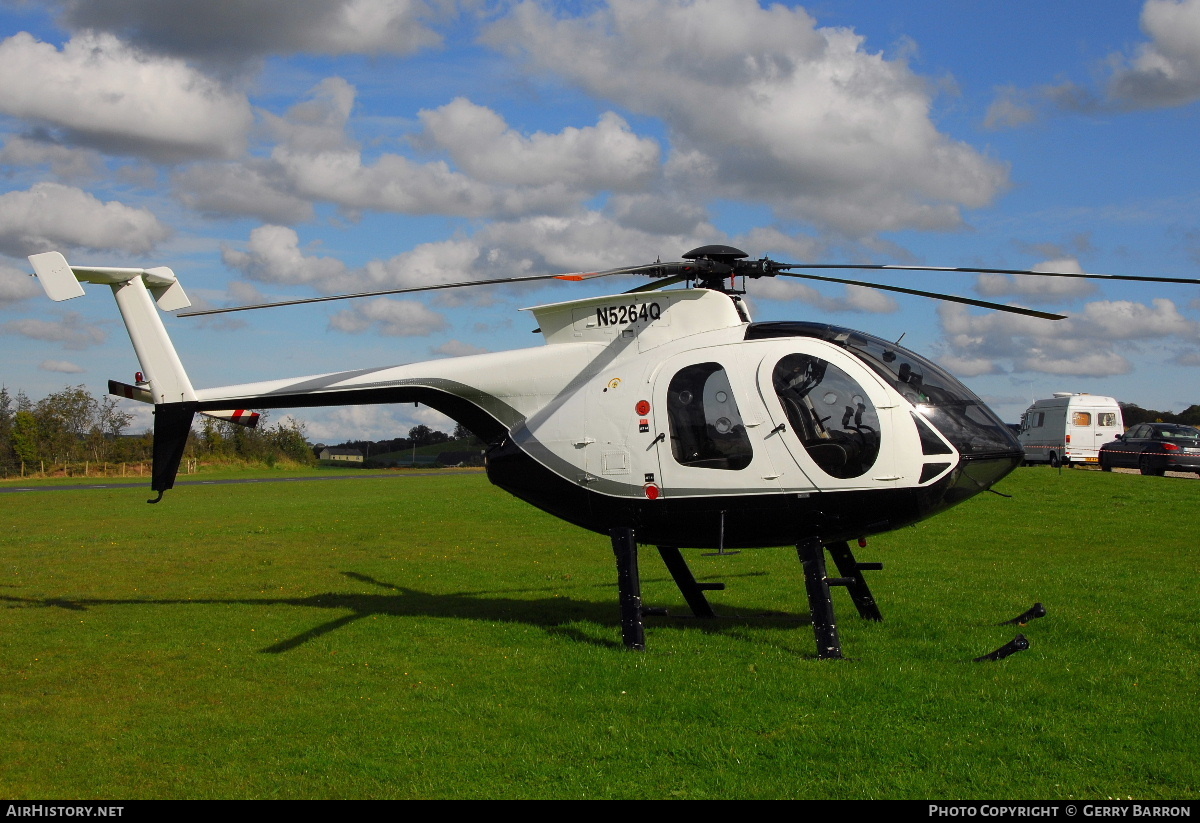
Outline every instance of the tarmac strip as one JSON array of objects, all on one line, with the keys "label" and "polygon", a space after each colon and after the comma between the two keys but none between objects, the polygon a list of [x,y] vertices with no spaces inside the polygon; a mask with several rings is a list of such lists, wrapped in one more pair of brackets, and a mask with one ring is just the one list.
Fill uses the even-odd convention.
[{"label": "tarmac strip", "polygon": [[[215,480],[188,480],[178,481],[175,486],[252,484],[263,483],[320,481],[355,479],[378,479],[412,477],[423,477],[482,473],[482,469],[475,470],[441,471],[436,470],[417,472],[394,472],[379,474],[345,475],[268,478],[250,478]],[[0,487],[0,494],[8,493],[118,489],[136,488],[149,489],[149,478],[140,482],[128,483],[94,483],[73,485]]]}]

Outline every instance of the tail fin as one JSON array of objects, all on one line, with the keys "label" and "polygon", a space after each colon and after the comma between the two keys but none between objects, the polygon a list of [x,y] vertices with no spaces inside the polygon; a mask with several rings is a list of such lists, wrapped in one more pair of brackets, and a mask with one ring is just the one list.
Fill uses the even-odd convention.
[{"label": "tail fin", "polygon": [[171,269],[166,267],[148,269],[70,266],[60,252],[48,252],[28,257],[37,276],[51,300],[62,301],[84,295],[81,282],[110,284],[155,404],[196,401],[196,395],[154,304],[164,311],[171,311],[189,306],[190,302]]},{"label": "tail fin", "polygon": [[147,383],[148,399],[155,403],[153,490],[160,493],[155,501],[161,500],[163,491],[172,488],[195,412],[196,395],[154,304],[165,311],[188,307],[190,302],[171,269],[164,267],[149,269],[71,266],[60,252],[48,252],[28,257],[37,276],[51,300],[62,301],[84,295],[81,282],[108,284],[112,290]]}]

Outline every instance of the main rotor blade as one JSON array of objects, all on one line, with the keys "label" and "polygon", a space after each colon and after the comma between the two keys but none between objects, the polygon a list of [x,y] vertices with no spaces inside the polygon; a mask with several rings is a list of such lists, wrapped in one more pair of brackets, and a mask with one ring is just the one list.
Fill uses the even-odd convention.
[{"label": "main rotor blade", "polygon": [[780,269],[843,269],[866,270],[893,270],[1005,274],[1024,276],[1045,276],[1089,279],[1192,284],[1200,285],[1200,279],[1086,273],[963,267],[947,267],[885,264],[780,264],[772,263],[773,267]]},{"label": "main rotor blade", "polygon": [[781,276],[861,286],[954,302],[986,308],[993,310],[1051,320],[1064,320],[1066,316],[1019,307],[945,294],[906,288],[817,275],[780,272]]},{"label": "main rotor blade", "polygon": [[646,284],[627,290],[622,294],[633,294],[657,290],[681,282],[693,279],[692,275],[676,275],[678,276],[663,277]]},{"label": "main rotor blade", "polygon": [[571,281],[579,281],[619,274],[636,273],[643,270],[653,270],[658,264],[645,265],[592,272],[578,272],[558,274],[535,275],[467,281],[426,286],[375,291],[283,301],[234,307],[221,308],[179,313],[178,317],[190,317],[268,308],[272,308],[367,297],[450,289],[455,288],[557,279]]}]

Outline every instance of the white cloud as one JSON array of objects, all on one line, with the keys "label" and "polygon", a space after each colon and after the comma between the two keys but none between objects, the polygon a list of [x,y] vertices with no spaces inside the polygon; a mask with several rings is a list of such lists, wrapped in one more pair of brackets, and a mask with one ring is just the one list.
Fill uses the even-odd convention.
[{"label": "white cloud", "polygon": [[1186,105],[1200,98],[1200,0],[1145,0],[1140,19],[1141,28],[1150,39],[1140,44],[1132,57],[1124,54],[1111,54],[1107,62],[1112,72],[1104,90],[1100,93],[1068,79],[1023,90],[1008,85],[997,89],[995,100],[989,109],[984,124],[988,128],[1018,127],[1036,120],[1046,108],[1079,113],[1115,112]]},{"label": "white cloud", "polygon": [[619,226],[659,235],[681,235],[697,232],[708,218],[707,210],[700,203],[690,199],[666,194],[616,194],[608,199],[604,210]]},{"label": "white cloud", "polygon": [[613,0],[585,17],[557,17],[543,5],[524,1],[486,32],[486,42],[526,59],[533,69],[554,73],[599,97],[664,120],[670,128],[674,154],[668,168],[680,189],[772,203],[780,214],[810,220],[853,236],[907,228],[949,228],[961,224],[960,208],[985,206],[1008,185],[1007,169],[964,144],[939,133],[930,118],[931,89],[903,63],[863,51],[863,39],[848,29],[820,28],[804,10],[775,5],[763,9],[756,0]]},{"label": "white cloud", "polygon": [[476,218],[511,219],[533,214],[570,214],[601,191],[638,191],[660,177],[659,147],[655,140],[634,135],[624,119],[607,112],[595,126],[528,135],[517,133],[494,111],[459,98],[440,108],[420,112],[424,129],[413,141],[426,151],[445,156],[421,161],[396,153],[367,154],[349,133],[357,91],[341,77],[331,77],[314,86],[307,99],[291,107],[283,116],[263,115],[268,131],[279,141],[268,157],[221,165],[199,164],[175,176],[176,196],[187,205],[211,216],[252,216],[283,225],[312,218],[314,202],[332,203],[353,217],[365,210],[417,215],[435,214]]},{"label": "white cloud", "polygon": [[1135,57],[1127,63],[1122,60],[1110,80],[1108,93],[1111,98],[1129,107],[1140,108],[1184,105],[1200,98],[1200,0],[1147,0],[1141,14],[1141,27],[1151,40],[1141,45]]},{"label": "white cloud", "polygon": [[824,312],[848,312],[889,313],[897,311],[899,307],[893,298],[882,291],[864,286],[850,285],[841,287],[843,295],[839,297],[830,297],[813,287],[795,280],[776,277],[757,280],[749,287],[753,297],[777,300],[795,300],[812,306]]},{"label": "white cloud", "polygon": [[103,30],[127,36],[147,49],[209,61],[238,61],[289,53],[395,55],[405,55],[441,44],[441,37],[426,24],[436,13],[432,4],[415,0],[257,0],[253,2],[215,3],[208,0],[64,0],[63,22],[72,27]]},{"label": "white cloud", "polygon": [[996,362],[988,358],[978,357],[962,357],[951,354],[945,354],[937,358],[938,364],[949,371],[958,378],[967,378],[990,374],[1000,373],[1002,370]]},{"label": "white cloud", "polygon": [[167,161],[200,156],[233,156],[241,153],[253,118],[247,99],[176,59],[156,57],[136,51],[109,34],[83,33],[69,41],[61,51],[22,32],[0,43],[0,75],[10,80],[0,85],[0,112],[64,130],[73,140],[111,153],[143,155]]},{"label": "white cloud", "polygon": [[990,360],[998,371],[1000,360],[1011,362],[1011,370],[1067,375],[1102,376],[1129,373],[1134,368],[1125,354],[1132,352],[1133,341],[1151,341],[1175,338],[1192,341],[1197,335],[1197,324],[1182,316],[1171,300],[1156,299],[1149,305],[1125,301],[1097,301],[1086,304],[1082,312],[1063,321],[1051,321],[998,312],[974,316],[962,305],[944,304],[937,307],[948,350],[943,359],[975,364],[968,368],[983,369]]},{"label": "white cloud", "polygon": [[1162,298],[1152,300],[1153,306],[1127,301],[1100,301],[1087,304],[1081,317],[1077,321],[1080,327],[1090,335],[1099,339],[1114,340],[1144,339],[1176,335],[1186,337],[1196,335],[1197,324],[1183,317],[1171,300]]},{"label": "white cloud", "polygon": [[312,201],[288,193],[286,180],[281,180],[276,166],[258,160],[244,164],[206,164],[194,166],[173,176],[172,180],[175,196],[188,207],[207,215],[218,217],[255,217],[270,223],[296,223],[312,219],[314,212]]},{"label": "white cloud", "polygon": [[247,252],[225,247],[222,251],[222,258],[226,265],[239,270],[252,279],[268,282],[290,284],[306,283],[323,285],[327,287],[346,272],[345,264],[334,258],[305,255],[299,246],[299,238],[295,230],[283,226],[267,225],[256,228],[251,233]]},{"label": "white cloud", "polygon": [[6,266],[0,264],[0,306],[43,295],[44,292],[29,272]]},{"label": "white cloud", "polygon": [[145,253],[168,236],[170,231],[147,209],[130,207],[115,201],[105,203],[77,188],[55,183],[39,183],[27,191],[14,191],[0,195],[0,250],[17,257],[69,246],[97,249],[117,249],[132,253]]},{"label": "white cloud", "polygon": [[[666,237],[622,226],[595,211],[571,217],[542,216],[488,223],[471,237],[420,244],[412,249],[388,259],[370,261],[364,267],[352,269],[336,258],[307,255],[294,228],[266,225],[253,230],[245,251],[224,248],[223,261],[251,279],[268,282],[314,285],[323,291],[367,291],[425,286],[470,280],[612,268],[657,259],[677,259],[682,252],[704,243],[726,240],[709,226],[705,235]],[[458,294],[460,299],[471,299],[466,292]]]},{"label": "white cloud", "polygon": [[45,360],[38,365],[41,370],[53,372],[72,374],[84,373],[85,369],[71,362],[59,360]]},{"label": "white cloud", "polygon": [[430,348],[430,353],[436,356],[451,357],[465,356],[479,354],[488,352],[488,349],[477,346],[454,339],[453,339],[438,346]]},{"label": "white cloud", "polygon": [[[270,186],[279,196],[332,203],[352,213],[368,210],[420,215],[439,214],[468,217],[510,218],[532,213],[560,213],[573,209],[596,192],[586,184],[608,188],[601,175],[613,172],[618,164],[608,163],[587,177],[580,167],[596,162],[597,144],[633,141],[633,149],[644,149],[643,143],[616,124],[609,124],[604,131],[570,130],[559,135],[537,135],[527,139],[511,131],[495,113],[462,100],[436,111],[422,113],[432,131],[421,137],[431,148],[444,148],[468,169],[457,169],[443,159],[421,162],[390,152],[368,159],[346,132],[355,97],[354,87],[337,77],[327,79],[313,88],[310,99],[291,108],[284,117],[267,117],[269,127],[282,142],[273,150]],[[500,126],[480,139],[454,131],[464,120],[488,122],[491,127]],[[624,184],[647,171],[644,162],[615,182]],[[545,174],[540,161],[558,169],[562,174]],[[573,160],[569,155],[572,148],[591,152]],[[577,132],[575,141],[567,133]]]},{"label": "white cloud", "polygon": [[595,127],[579,128],[569,127],[556,134],[536,133],[527,137],[511,129],[499,113],[462,98],[458,98],[441,108],[419,112],[427,143],[447,151],[458,168],[475,178],[490,183],[527,186],[563,185],[591,190],[617,190],[640,189],[658,173],[660,157],[657,141],[634,135],[625,120],[611,111],[604,113]]},{"label": "white cloud", "polygon": [[35,166],[48,166],[53,174],[61,179],[75,179],[95,177],[102,170],[102,157],[94,150],[68,147],[47,139],[33,139],[21,136],[13,136],[8,139],[0,151],[0,165],[15,168]]},{"label": "white cloud", "polygon": [[[1082,278],[991,274],[979,274],[976,283],[976,291],[983,296],[992,298],[1010,295],[1051,300],[1079,297],[1095,293],[1097,289],[1093,282]],[[1063,258],[1041,262],[1032,267],[1032,271],[1072,273],[1085,273],[1077,258]]]},{"label": "white cloud", "polygon": [[281,117],[268,113],[264,115],[267,126],[274,136],[293,151],[303,153],[316,153],[327,150],[343,149],[354,145],[346,133],[346,127],[353,109],[357,94],[357,89],[343,78],[335,76],[324,79],[309,91],[309,98],[289,108],[285,115]]},{"label": "white cloud", "polygon": [[331,318],[330,327],[339,331],[356,334],[371,328],[386,336],[425,336],[448,327],[447,321],[443,316],[414,301],[403,301],[379,297],[336,314]]},{"label": "white cloud", "polygon": [[75,312],[67,312],[58,322],[30,318],[14,320],[0,325],[0,333],[19,335],[42,341],[60,343],[67,349],[82,350],[103,343],[107,338],[106,333],[99,327],[85,321],[81,315]]},{"label": "white cloud", "polygon": [[372,162],[365,162],[360,151],[349,149],[308,154],[278,147],[271,156],[283,169],[297,194],[312,200],[331,202],[348,210],[371,210],[420,215],[435,214],[469,217],[511,217],[533,212],[559,212],[575,206],[585,195],[558,183],[536,188],[514,188],[490,186],[455,171],[444,161],[420,163],[396,154],[384,154]]},{"label": "white cloud", "polygon": [[1028,93],[1019,90],[1011,85],[997,89],[997,98],[989,107],[985,116],[984,127],[988,129],[1014,128],[1028,124],[1037,119],[1037,108],[1030,102]]}]

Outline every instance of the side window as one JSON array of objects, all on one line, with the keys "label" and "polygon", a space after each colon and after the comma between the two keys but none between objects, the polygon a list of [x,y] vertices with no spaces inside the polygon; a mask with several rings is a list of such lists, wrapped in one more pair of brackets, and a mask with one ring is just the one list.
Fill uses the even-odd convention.
[{"label": "side window", "polygon": [[1148,427],[1143,424],[1135,427],[1127,433],[1127,437],[1131,439],[1143,438],[1143,437],[1147,436]]},{"label": "side window", "polygon": [[716,363],[703,363],[684,368],[672,378],[668,388],[667,408],[673,457],[681,465],[703,468],[739,470],[749,465],[753,456],[751,444],[724,368]]},{"label": "side window", "polygon": [[1072,416],[1072,425],[1079,426],[1091,426],[1091,414],[1086,412],[1074,412]]},{"label": "side window", "polygon": [[1044,424],[1044,412],[1038,412],[1033,415],[1034,420],[1032,426],[1036,428],[1041,428]]},{"label": "side window", "polygon": [[880,447],[879,420],[877,412],[861,386],[845,372],[833,364],[810,355],[792,354],[780,360],[773,371],[773,384],[792,430],[812,459],[825,473],[838,478],[860,477],[875,463]]},{"label": "side window", "polygon": [[1097,413],[1097,422],[1098,426],[1112,428],[1117,426],[1116,417],[1116,413]]}]

